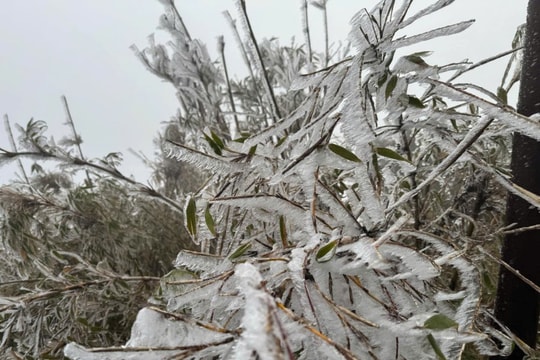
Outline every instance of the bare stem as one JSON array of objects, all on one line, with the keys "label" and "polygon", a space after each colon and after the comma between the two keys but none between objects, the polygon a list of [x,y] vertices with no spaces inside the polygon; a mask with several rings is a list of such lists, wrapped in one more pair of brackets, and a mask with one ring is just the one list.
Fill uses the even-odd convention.
[{"label": "bare stem", "polygon": [[255,59],[260,71],[263,78],[263,81],[270,99],[274,120],[272,123],[276,121],[281,118],[281,114],[276,100],[274,92],[269,79],[259,47],[255,36],[247,13],[245,0],[237,0],[239,5],[240,13],[244,23],[246,31],[249,37],[252,46],[255,51]]},{"label": "bare stem", "polygon": [[[11,126],[9,120],[8,116],[6,113],[4,116],[4,123],[6,131],[7,132],[11,147],[12,147],[12,151],[17,152],[17,147],[14,138]],[[23,165],[21,160],[17,158],[17,163],[21,172],[22,175],[26,183],[28,184],[30,183]]]},{"label": "bare stem", "polygon": [[[70,126],[74,139],[74,143],[75,143],[78,150],[79,155],[81,159],[84,159],[84,157],[81,146],[80,147],[81,142],[80,138],[76,131],[74,123],[69,107],[66,96],[62,94],[61,99],[63,103],[67,119],[67,122]],[[92,182],[88,171],[86,170],[85,169],[86,176],[89,184],[93,183]]]},{"label": "bare stem", "polygon": [[302,25],[305,41],[307,49],[307,55],[309,64],[313,63],[312,62],[312,51],[310,35],[309,27],[308,8],[307,0],[301,0]]},{"label": "bare stem", "polygon": [[231,109],[234,115],[234,121],[236,128],[236,130],[239,134],[241,131],[235,105],[231,87],[226,61],[224,50],[225,44],[223,36],[220,36],[218,40],[218,49],[220,53],[224,71],[224,74],[227,86],[227,90]]}]

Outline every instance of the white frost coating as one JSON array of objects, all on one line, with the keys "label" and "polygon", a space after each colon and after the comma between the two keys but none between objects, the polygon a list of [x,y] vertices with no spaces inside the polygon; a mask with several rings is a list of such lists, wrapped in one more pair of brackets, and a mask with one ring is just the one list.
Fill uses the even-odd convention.
[{"label": "white frost coating", "polygon": [[472,25],[476,21],[470,20],[432,30],[421,34],[400,39],[394,41],[389,45],[389,50],[396,50],[403,47],[409,46],[438,37],[452,35],[463,31]]},{"label": "white frost coating", "polygon": [[379,247],[379,251],[384,255],[391,255],[399,257],[401,264],[411,271],[408,273],[400,273],[394,278],[406,278],[411,276],[415,276],[421,280],[425,280],[433,278],[440,274],[440,268],[426,256],[415,250],[398,244],[386,243]]},{"label": "white frost coating", "polygon": [[434,296],[434,300],[439,302],[442,301],[450,301],[463,299],[467,294],[465,291],[458,291],[460,292],[452,293],[439,292]]},{"label": "white frost coating", "polygon": [[356,255],[355,260],[364,264],[369,268],[373,269],[382,270],[388,268],[390,265],[372,244],[373,244],[373,240],[367,237],[363,237],[351,244],[341,246],[339,250],[348,250],[352,251]]},{"label": "white frost coating", "polygon": [[456,147],[453,152],[448,155],[416,188],[410,191],[405,194],[387,209],[388,213],[411,199],[433,181],[464,154],[467,150],[474,142],[477,136],[481,134],[492,121],[492,117],[484,116],[477,123],[467,134],[463,139]]},{"label": "white frost coating", "polygon": [[238,288],[244,296],[245,300],[244,314],[242,320],[242,325],[243,331],[240,339],[236,344],[233,355],[233,359],[243,360],[252,358],[252,354],[256,353],[258,358],[262,360],[273,360],[280,357],[280,340],[282,340],[280,334],[275,332],[278,328],[275,317],[276,308],[272,297],[263,290],[261,286],[262,277],[256,268],[252,265],[248,263],[243,263],[236,266],[235,275],[239,280]]},{"label": "white frost coating", "polygon": [[243,165],[239,163],[234,163],[228,162],[207,154],[197,151],[196,150],[174,145],[167,142],[163,145],[163,149],[167,157],[171,158],[191,164],[205,170],[211,170],[214,172],[218,172],[224,175],[234,172],[239,172],[243,171]]},{"label": "white frost coating", "polygon": [[[413,15],[403,21],[399,26],[400,29],[405,27],[411,24],[417,20],[425,16],[435,12],[449,5],[456,0],[440,0],[435,3],[425,8]],[[409,2],[403,2],[406,4]]]},{"label": "white frost coating", "polygon": [[264,195],[260,196],[242,196],[226,198],[218,198],[213,200],[212,203],[218,203],[230,206],[249,209],[254,208],[265,210],[270,214],[279,214],[292,217],[297,219],[299,218],[303,218],[308,211],[307,210],[297,206],[286,200],[270,195]]},{"label": "white frost coating", "polygon": [[[184,323],[174,320],[166,319],[162,314],[147,308],[143,308],[138,314],[132,328],[130,340],[126,344],[123,351],[92,352],[79,345],[72,343],[68,344],[64,350],[64,354],[69,358],[75,360],[149,360],[162,360],[169,359],[182,350],[156,350],[158,348],[172,348],[182,346],[192,346],[201,344],[201,339],[204,339],[203,343],[209,343],[222,340],[230,335],[214,332],[194,326],[189,326]],[[130,351],[129,348],[152,348],[155,350],[150,351]]]},{"label": "white frost coating", "polygon": [[181,268],[196,272],[202,272],[205,278],[216,274],[220,274],[228,270],[232,269],[232,263],[223,257],[183,250],[179,252],[174,262],[174,266],[177,268]]},{"label": "white frost coating", "polygon": [[442,82],[432,80],[431,82],[436,85],[437,92],[444,96],[457,101],[465,101],[479,107],[485,115],[491,118],[496,119],[513,130],[540,141],[540,123],[536,117],[527,117],[516,112],[509,108],[505,108],[500,105],[492,103],[477,96],[469,93],[463,90]]},{"label": "white frost coating", "polygon": [[355,173],[355,178],[358,182],[358,191],[362,200],[362,204],[365,209],[365,216],[361,218],[367,223],[365,224],[369,229],[373,226],[384,222],[385,220],[384,210],[379,197],[376,193],[371,182],[370,181],[367,167],[361,162],[354,171]]},{"label": "white frost coating", "polygon": [[164,318],[164,316],[148,308],[143,308],[138,314],[132,328],[130,340],[126,343],[126,347],[146,347],[179,346],[183,344],[183,340],[187,335],[186,326],[178,321],[172,321]]},{"label": "white frost coating", "polygon": [[[478,277],[479,277],[477,269],[465,259],[461,257],[454,257],[447,262],[460,272],[460,285],[466,295],[457,308],[453,318],[458,324],[458,329],[460,332],[471,331],[479,303],[480,299],[480,289]],[[456,358],[460,352],[462,347],[461,341],[465,342],[469,340],[474,341],[483,340],[480,336],[472,335],[477,338],[466,338],[463,334],[463,338],[460,342],[460,335],[454,337],[450,336],[440,340],[440,346],[444,353],[450,358]],[[415,237],[431,244],[435,249],[443,254],[451,253],[455,250],[441,239],[433,235],[418,231],[399,231],[400,234]]]},{"label": "white frost coating", "polygon": [[170,358],[179,351],[158,351],[146,352],[112,351],[104,353],[103,352],[97,353],[90,351],[79,345],[74,343],[69,343],[64,349],[64,355],[68,358],[74,360],[165,360]]},{"label": "white frost coating", "polygon": [[313,97],[308,97],[299,107],[295,109],[293,113],[289,115],[272,126],[260,132],[260,133],[245,140],[244,145],[243,143],[244,150],[248,150],[252,146],[262,143],[273,136],[279,137],[283,136],[283,132],[291,127],[292,124],[300,119],[304,118],[314,104],[315,98]]}]

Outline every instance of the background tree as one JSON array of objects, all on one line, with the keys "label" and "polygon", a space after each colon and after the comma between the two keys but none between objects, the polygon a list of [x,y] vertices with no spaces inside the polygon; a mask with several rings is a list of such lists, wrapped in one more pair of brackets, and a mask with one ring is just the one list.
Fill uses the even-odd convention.
[{"label": "background tree", "polygon": [[[62,346],[74,339],[90,346],[118,345],[128,340],[130,332],[129,328],[140,308],[146,304],[160,278],[169,271],[176,253],[182,249],[197,249],[184,229],[181,203],[172,208],[163,195],[122,175],[115,167],[122,160],[119,153],[110,153],[103,159],[86,160],[77,149],[78,136],[64,139],[57,144],[46,137],[46,126],[44,122],[30,121],[25,129],[21,128],[20,144],[25,152],[3,150],[1,162],[12,161],[25,155],[35,160],[28,175],[21,165],[21,181],[0,187],[0,229],[2,265],[0,276],[1,348],[28,358],[62,358]],[[44,165],[39,159],[48,159],[61,164],[61,169],[51,170],[51,165]],[[6,129],[12,130],[6,121]]]},{"label": "background tree", "polygon": [[[537,339],[538,324],[540,312],[540,299],[538,291],[515,275],[515,270],[538,286],[540,286],[540,265],[536,256],[540,251],[540,231],[537,227],[540,223],[540,215],[538,207],[531,207],[531,203],[510,192],[506,211],[507,223],[515,228],[527,230],[506,235],[502,249],[502,260],[513,269],[501,265],[495,310],[495,316],[519,338],[534,349]],[[540,45],[540,2],[531,0],[528,4],[522,70],[517,111],[527,117],[540,112]],[[516,132],[513,136],[511,166],[514,183],[534,194],[540,194],[540,144],[538,140]],[[525,353],[517,346],[510,357],[494,357],[498,359],[522,359]]]}]

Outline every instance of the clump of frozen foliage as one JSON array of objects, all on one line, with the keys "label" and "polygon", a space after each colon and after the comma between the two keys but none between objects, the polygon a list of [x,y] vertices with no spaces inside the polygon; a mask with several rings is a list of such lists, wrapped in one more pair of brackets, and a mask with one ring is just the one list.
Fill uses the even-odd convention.
[{"label": "clump of frozen foliage", "polygon": [[[64,352],[74,359],[114,358],[267,359],[324,359],[459,358],[465,351],[492,354],[507,350],[508,341],[485,323],[481,301],[483,270],[472,263],[479,256],[473,245],[488,244],[501,224],[503,187],[535,202],[507,179],[506,170],[508,132],[519,131],[540,139],[540,125],[506,107],[502,85],[498,97],[479,87],[452,82],[474,66],[465,62],[442,66],[429,65],[426,53],[407,54],[407,46],[466,30],[471,20],[414,35],[401,35],[409,24],[452,3],[440,0],[416,14],[409,14],[412,1],[384,1],[369,11],[361,10],[351,19],[351,55],[326,63],[328,56],[301,49],[280,47],[273,42],[256,43],[243,1],[236,1],[246,40],[239,43],[252,76],[236,83],[210,61],[203,45],[189,36],[174,5],[166,1],[167,11],[160,24],[174,37],[170,48],[155,44],[139,54],[151,71],[175,84],[182,107],[175,128],[181,140],[165,137],[162,145],[167,157],[196,166],[209,176],[207,185],[187,199],[185,207],[186,228],[201,246],[201,252],[181,251],[175,260],[175,269],[163,278],[149,308],[142,309],[126,348],[86,349],[71,343]],[[326,12],[326,1],[312,3]]]},{"label": "clump of frozen foliage", "polygon": [[[152,42],[147,50],[137,53],[149,70],[176,87],[181,108],[177,117],[167,125],[161,146],[167,157],[161,165],[169,169],[173,160],[196,167],[209,179],[184,202],[185,225],[200,251],[181,250],[174,263],[176,268],[163,277],[151,300],[152,305],[139,312],[126,347],[86,348],[71,342],[64,351],[72,359],[158,359],[179,358],[202,359],[330,359],[459,358],[464,352],[490,354],[508,351],[509,343],[504,336],[486,325],[481,297],[487,282],[484,269],[476,265],[479,244],[489,245],[501,227],[503,187],[537,205],[534,198],[509,181],[506,172],[508,133],[517,130],[540,140],[540,125],[505,106],[505,83],[496,95],[472,85],[454,82],[460,75],[475,66],[465,62],[442,66],[429,65],[426,53],[407,53],[407,46],[465,30],[472,22],[468,21],[413,35],[405,35],[407,26],[453,2],[440,0],[416,14],[410,11],[412,1],[382,1],[370,11],[362,10],[352,18],[349,39],[353,50],[343,56],[313,53],[308,40],[305,48],[282,47],[274,41],[256,42],[243,1],[237,0],[239,19],[246,40],[238,42],[251,76],[236,83],[227,76],[223,44],[220,40],[221,68],[211,61],[203,44],[192,39],[172,1],[163,1],[167,10],[160,23],[173,37],[169,48]],[[140,188],[175,209],[178,202],[149,189]],[[174,172],[154,179],[165,189]],[[326,13],[326,1],[315,1],[311,3]],[[173,185],[165,193],[178,194]]]}]

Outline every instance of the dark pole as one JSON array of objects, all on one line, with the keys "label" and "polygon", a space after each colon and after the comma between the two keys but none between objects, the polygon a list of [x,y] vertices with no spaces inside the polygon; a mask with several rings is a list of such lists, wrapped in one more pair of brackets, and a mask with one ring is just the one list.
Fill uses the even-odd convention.
[{"label": "dark pole", "polygon": [[[535,347],[539,315],[539,297],[538,293],[506,269],[501,266],[495,309],[495,317],[506,326],[517,336],[533,348]],[[527,116],[540,112],[540,0],[529,0],[527,11],[527,18],[524,51],[517,112]],[[501,259],[539,286],[540,284],[540,229],[513,234],[508,234],[503,241]],[[513,175],[513,181],[520,186],[536,194],[540,194],[540,142],[517,133],[513,135],[511,167]],[[509,194],[506,212],[507,224],[515,223],[517,228],[540,224],[540,211],[515,195]],[[524,354],[517,346],[509,357],[496,357],[493,359],[523,359]]]}]

